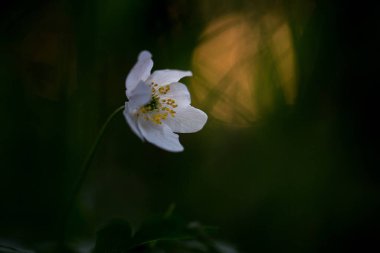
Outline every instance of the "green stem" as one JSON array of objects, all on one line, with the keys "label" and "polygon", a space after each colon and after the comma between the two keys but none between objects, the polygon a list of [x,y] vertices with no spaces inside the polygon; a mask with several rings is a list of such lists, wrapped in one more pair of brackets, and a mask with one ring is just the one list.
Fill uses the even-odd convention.
[{"label": "green stem", "polygon": [[73,192],[70,198],[68,203],[68,207],[65,213],[64,220],[63,219],[64,225],[64,231],[63,231],[66,235],[66,228],[70,215],[71,212],[74,206],[77,196],[78,195],[80,191],[84,181],[87,175],[93,158],[98,145],[102,138],[109,124],[116,114],[123,110],[124,110],[124,106],[121,106],[112,112],[103,125],[99,132],[84,161],[82,164],[80,172],[81,173],[79,178],[76,184]]}]

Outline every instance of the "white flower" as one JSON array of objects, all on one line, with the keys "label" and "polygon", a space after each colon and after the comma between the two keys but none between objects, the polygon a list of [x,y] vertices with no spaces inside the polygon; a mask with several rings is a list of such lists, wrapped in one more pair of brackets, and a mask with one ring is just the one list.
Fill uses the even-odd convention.
[{"label": "white flower", "polygon": [[132,130],[141,140],[145,140],[165,150],[173,152],[178,152],[183,151],[183,147],[180,143],[177,133],[189,133],[196,132],[203,128],[207,120],[207,115],[202,111],[191,106],[190,103],[190,94],[187,88],[184,84],[178,82],[181,78],[192,75],[191,71],[168,70],[160,70],[154,71],[151,75],[151,70],[153,66],[152,56],[148,51],[144,51],[139,54],[137,62],[128,75],[126,79],[126,93],[128,100],[125,104],[124,115],[128,123]]}]

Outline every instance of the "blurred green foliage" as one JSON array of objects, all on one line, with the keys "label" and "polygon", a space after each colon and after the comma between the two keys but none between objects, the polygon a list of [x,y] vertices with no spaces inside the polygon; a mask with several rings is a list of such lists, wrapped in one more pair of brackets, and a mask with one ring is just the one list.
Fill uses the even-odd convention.
[{"label": "blurred green foliage", "polygon": [[[352,4],[348,1],[250,0],[203,0],[89,1],[60,0],[10,1],[0,2],[0,180],[0,239],[23,242],[31,248],[53,242],[62,236],[62,217],[79,171],[80,164],[107,115],[125,102],[124,81],[139,52],[145,48],[152,52],[156,69],[191,69],[194,50],[201,44],[201,34],[212,20],[231,13],[249,14],[252,25],[274,9],[286,20],[290,28],[296,62],[297,96],[292,105],[285,103],[273,66],[275,59],[266,55],[265,81],[274,97],[272,106],[249,126],[237,128],[216,119],[208,108],[207,100],[194,100],[193,104],[209,113],[209,122],[200,133],[180,136],[186,150],[180,154],[170,154],[141,141],[132,133],[121,114],[112,122],[100,145],[70,221],[68,237],[72,241],[94,239],[98,228],[112,217],[121,217],[137,228],[148,217],[163,211],[172,202],[176,203],[178,212],[186,218],[219,227],[219,237],[235,246],[242,252],[360,252],[371,247],[379,247],[379,159],[376,151],[378,126],[374,119],[378,114],[374,87],[378,74],[378,44],[375,9],[364,3]],[[191,87],[189,78],[184,81],[194,93],[198,86]],[[262,43],[263,52],[269,45]]]}]

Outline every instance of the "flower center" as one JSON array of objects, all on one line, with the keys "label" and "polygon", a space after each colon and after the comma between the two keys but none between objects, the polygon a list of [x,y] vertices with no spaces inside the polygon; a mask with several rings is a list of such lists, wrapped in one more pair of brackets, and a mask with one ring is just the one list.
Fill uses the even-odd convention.
[{"label": "flower center", "polygon": [[160,105],[159,98],[158,96],[152,95],[151,100],[148,104],[144,105],[143,108],[146,112],[151,111],[158,109]]},{"label": "flower center", "polygon": [[171,98],[167,98],[165,95],[171,90],[169,85],[158,87],[158,84],[152,82],[150,85],[152,93],[150,102],[140,108],[137,115],[143,114],[145,120],[148,120],[156,124],[161,125],[163,120],[167,120],[168,116],[175,117],[176,111],[173,109],[179,106],[176,103],[175,99]]}]

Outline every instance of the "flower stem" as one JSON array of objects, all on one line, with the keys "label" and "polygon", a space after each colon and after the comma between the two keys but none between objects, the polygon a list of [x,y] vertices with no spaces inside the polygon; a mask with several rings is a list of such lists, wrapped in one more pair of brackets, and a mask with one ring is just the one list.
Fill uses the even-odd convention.
[{"label": "flower stem", "polygon": [[77,196],[78,195],[80,191],[84,181],[87,175],[93,158],[98,145],[102,138],[109,124],[116,114],[123,110],[124,110],[124,106],[120,106],[120,107],[113,111],[109,116],[103,125],[99,132],[97,136],[86,157],[81,166],[80,173],[80,175],[77,182],[76,181],[75,187],[69,200],[67,210],[66,210],[63,222],[64,222],[64,238],[65,236],[67,227],[70,214],[74,206]]}]

